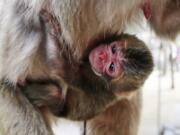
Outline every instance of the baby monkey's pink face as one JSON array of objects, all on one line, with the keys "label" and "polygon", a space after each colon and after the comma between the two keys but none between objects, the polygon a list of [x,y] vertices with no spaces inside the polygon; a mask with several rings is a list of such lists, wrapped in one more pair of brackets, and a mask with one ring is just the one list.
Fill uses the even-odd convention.
[{"label": "baby monkey's pink face", "polygon": [[122,71],[122,66],[123,62],[125,59],[122,52],[122,49],[125,45],[125,41],[121,41],[115,41],[108,44],[102,44],[99,46],[95,48],[90,52],[89,59],[90,63],[92,67],[92,69],[95,73],[96,74],[100,76],[103,75],[107,75],[114,78],[118,76],[119,76]]}]

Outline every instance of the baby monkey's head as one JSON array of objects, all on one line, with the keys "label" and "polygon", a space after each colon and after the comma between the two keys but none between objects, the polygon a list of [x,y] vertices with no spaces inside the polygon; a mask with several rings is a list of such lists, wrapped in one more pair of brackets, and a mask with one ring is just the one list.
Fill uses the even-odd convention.
[{"label": "baby monkey's head", "polygon": [[145,44],[145,43],[134,36],[125,34],[122,34],[115,39],[115,40],[107,42],[100,43],[96,48],[92,49],[92,50],[89,55],[89,61],[92,69],[96,75],[106,79],[108,79],[110,86],[113,90],[122,91],[126,91],[135,90],[142,86],[144,82],[153,70],[153,59],[150,51]]}]

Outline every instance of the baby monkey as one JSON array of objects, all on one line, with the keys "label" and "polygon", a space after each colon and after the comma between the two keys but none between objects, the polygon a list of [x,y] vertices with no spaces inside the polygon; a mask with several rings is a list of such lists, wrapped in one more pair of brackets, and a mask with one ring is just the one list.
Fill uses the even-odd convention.
[{"label": "baby monkey", "polygon": [[[134,36],[126,34],[122,34],[117,36],[112,36],[108,38],[97,41],[92,48],[88,49],[79,63],[74,60],[72,54],[71,50],[67,48],[61,48],[62,41],[60,37],[59,31],[55,20],[51,15],[44,13],[42,19],[53,43],[46,48],[47,63],[51,70],[55,71],[56,75],[48,80],[34,80],[28,79],[26,85],[22,87],[22,92],[25,94],[32,104],[39,108],[47,108],[56,116],[60,116],[76,120],[83,120],[92,118],[95,115],[101,112],[114,103],[120,99],[125,95],[130,94],[139,89],[153,70],[153,63],[152,56],[149,50],[143,42]],[[66,88],[62,87],[65,83]],[[56,55],[49,55],[54,54]]]}]

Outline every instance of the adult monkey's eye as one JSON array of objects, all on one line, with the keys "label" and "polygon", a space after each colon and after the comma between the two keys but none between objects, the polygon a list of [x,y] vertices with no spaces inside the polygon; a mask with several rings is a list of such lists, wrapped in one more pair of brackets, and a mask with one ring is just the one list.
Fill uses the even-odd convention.
[{"label": "adult monkey's eye", "polygon": [[109,71],[112,72],[115,70],[115,66],[113,62],[112,62],[109,67]]},{"label": "adult monkey's eye", "polygon": [[116,52],[116,46],[114,44],[111,48],[113,54],[117,53]]}]

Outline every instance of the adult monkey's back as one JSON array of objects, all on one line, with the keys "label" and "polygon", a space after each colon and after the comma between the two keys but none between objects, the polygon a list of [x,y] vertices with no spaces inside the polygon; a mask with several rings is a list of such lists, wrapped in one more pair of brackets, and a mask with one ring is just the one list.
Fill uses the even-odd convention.
[{"label": "adult monkey's back", "polygon": [[[1,119],[0,123],[3,128],[2,134],[15,135],[44,135],[53,134],[45,123],[43,118],[40,113],[36,111],[21,93],[17,90],[16,86],[18,82],[24,82],[25,77],[40,78],[48,78],[49,73],[42,64],[36,61],[43,59],[41,47],[48,42],[44,40],[45,32],[39,18],[39,12],[43,9],[47,9],[58,18],[62,34],[62,37],[74,52],[74,57],[78,60],[80,59],[87,47],[89,47],[100,37],[108,37],[121,32],[130,21],[134,21],[137,17],[140,5],[142,4],[142,0],[110,0],[112,1],[104,0],[92,0],[90,1],[80,0],[14,0],[1,0],[0,5],[0,63],[0,79],[10,83],[10,87],[5,83],[1,84],[0,102],[1,106],[0,119]],[[124,100],[120,102],[92,120],[88,124],[88,129],[92,129],[93,133],[87,132],[94,135],[120,135],[118,134],[127,135],[135,135],[137,130],[138,124],[140,104],[140,93],[136,92],[129,100]],[[156,3],[164,1],[160,0]],[[171,0],[163,0],[167,2]]]}]

